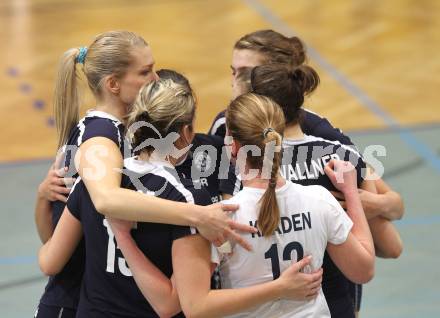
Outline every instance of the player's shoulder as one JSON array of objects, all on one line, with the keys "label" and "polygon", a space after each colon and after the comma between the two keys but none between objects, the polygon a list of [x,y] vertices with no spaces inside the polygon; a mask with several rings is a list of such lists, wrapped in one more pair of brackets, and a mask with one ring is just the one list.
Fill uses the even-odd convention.
[{"label": "player's shoulder", "polygon": [[219,112],[216,116],[214,120],[215,121],[217,120],[225,117],[226,110],[223,110]]},{"label": "player's shoulder", "polygon": [[240,222],[247,222],[250,216],[252,218],[256,216],[258,212],[257,209],[258,198],[254,196],[252,191],[245,187],[235,194],[230,198],[222,201],[222,204],[231,204],[238,205],[238,209],[235,213],[231,213],[229,216],[232,220]]},{"label": "player's shoulder", "polygon": [[219,112],[216,117],[215,117],[210,129],[209,130],[209,134],[211,135],[215,135],[224,136],[225,134],[225,125],[226,121],[225,114],[226,111],[224,109],[223,111]]},{"label": "player's shoulder", "polygon": [[211,145],[217,148],[219,148],[223,147],[224,143],[224,139],[221,137],[217,135],[212,135],[200,133],[196,133],[196,134],[193,141],[194,149],[197,149],[197,147],[207,145]]},{"label": "player's shoulder", "polygon": [[309,134],[318,136],[323,137],[329,140],[336,140],[346,145],[350,145],[354,146],[354,144],[348,136],[343,133],[340,129],[333,126],[327,119],[312,111],[304,108],[303,111],[303,119],[301,123],[301,126],[306,133]]},{"label": "player's shoulder", "polygon": [[325,188],[319,185],[301,185],[303,184],[293,182],[289,180],[286,180],[286,186],[287,192],[294,192],[299,195],[306,196],[310,196],[319,195],[322,191],[326,190]]},{"label": "player's shoulder", "polygon": [[[222,203],[231,204],[237,204],[241,212],[240,215],[244,211],[248,211],[252,214],[255,209],[254,209],[257,205],[261,198],[264,192],[263,190],[251,187],[244,187],[238,191],[230,198],[222,201]],[[234,218],[234,213],[233,216]]]},{"label": "player's shoulder", "polygon": [[288,145],[295,146],[320,147],[321,148],[315,148],[318,150],[324,148],[330,147],[335,152],[339,151],[343,151],[349,153],[351,153],[359,157],[362,157],[357,148],[353,145],[348,145],[341,142],[337,140],[332,140],[319,136],[305,134],[304,139],[296,141],[292,141],[286,138],[285,144]]},{"label": "player's shoulder", "polygon": [[140,160],[135,157],[124,159],[124,166],[127,170],[124,174],[132,174],[130,182],[138,190],[140,190],[145,193],[153,194],[159,197],[166,199],[202,205],[206,205],[210,203],[209,194],[203,189],[196,189],[191,180],[180,178],[174,167],[165,162],[146,161]]},{"label": "player's shoulder", "polygon": [[254,192],[249,188],[245,187],[243,187],[240,191],[236,192],[232,197],[226,200],[222,201],[223,203],[232,204],[238,204],[241,202],[243,202],[248,199],[254,196]]},{"label": "player's shoulder", "polygon": [[302,118],[301,125],[303,128],[303,130],[311,131],[316,127],[322,123],[326,121],[326,119],[318,114],[310,110],[311,109],[302,108],[302,114],[301,112]]},{"label": "player's shoulder", "polygon": [[323,119],[325,118],[321,116],[315,112],[314,112],[311,110],[306,108],[302,108],[303,112],[304,112],[304,116],[306,116],[305,120],[311,120],[313,122],[318,122]]},{"label": "player's shoulder", "polygon": [[174,188],[176,183],[173,179],[179,178],[172,172],[175,172],[174,167],[170,167],[170,171],[166,170],[165,164],[160,164],[153,162],[142,160],[135,156],[124,159],[124,175],[123,179],[124,186],[131,185],[131,187],[144,192],[154,192],[158,196],[165,191],[158,191],[163,188],[163,190],[168,183]]},{"label": "player's shoulder", "polygon": [[293,195],[294,193],[298,196],[304,200],[301,201],[312,202],[325,202],[333,204],[335,199],[331,193],[324,187],[320,185],[304,185],[287,180],[288,186],[288,191],[291,191]]},{"label": "player's shoulder", "polygon": [[87,113],[85,117],[80,120],[77,126],[79,133],[77,140],[77,144],[79,145],[89,139],[96,137],[104,137],[110,139],[120,146],[122,145],[123,141],[123,137],[124,125],[115,117],[111,115],[101,111],[92,110]]},{"label": "player's shoulder", "polygon": [[101,111],[93,110],[89,110],[91,111],[88,111],[85,117],[80,120],[80,125],[82,121],[83,123],[86,127],[89,126],[98,126],[115,129],[114,128],[120,129],[119,128],[123,127],[123,124],[119,119],[112,115]]}]

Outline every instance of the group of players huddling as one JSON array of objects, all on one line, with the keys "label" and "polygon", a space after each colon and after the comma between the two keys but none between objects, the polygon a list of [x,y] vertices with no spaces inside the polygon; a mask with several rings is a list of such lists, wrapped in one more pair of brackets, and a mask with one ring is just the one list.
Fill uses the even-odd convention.
[{"label": "group of players huddling", "polygon": [[[352,317],[359,314],[362,285],[373,278],[375,257],[396,258],[402,253],[402,243],[392,221],[403,216],[402,199],[370,167],[348,137],[322,117],[304,108],[304,99],[319,86],[319,75],[308,63],[303,43],[296,37],[290,38],[271,30],[262,30],[245,35],[236,42],[232,56],[232,77],[233,99],[224,111],[217,115],[208,134],[194,133],[197,101],[189,81],[175,70],[155,70],[151,48],[141,36],[127,31],[111,31],[98,35],[90,46],[70,49],[62,56],[55,86],[54,106],[59,150],[56,161],[39,187],[35,213],[36,225],[43,245],[39,251],[39,266],[50,277],[35,314],[37,318],[94,317]],[[79,78],[84,78],[96,100],[96,106],[79,119]]]}]

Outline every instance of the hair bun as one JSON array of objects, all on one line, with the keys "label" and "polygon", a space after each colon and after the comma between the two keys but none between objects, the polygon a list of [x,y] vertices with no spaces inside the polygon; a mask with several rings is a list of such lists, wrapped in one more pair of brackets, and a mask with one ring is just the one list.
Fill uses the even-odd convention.
[{"label": "hair bun", "polygon": [[305,47],[303,43],[297,36],[289,37],[289,41],[292,47],[292,62],[293,66],[298,66],[303,64],[306,60],[306,52]]}]

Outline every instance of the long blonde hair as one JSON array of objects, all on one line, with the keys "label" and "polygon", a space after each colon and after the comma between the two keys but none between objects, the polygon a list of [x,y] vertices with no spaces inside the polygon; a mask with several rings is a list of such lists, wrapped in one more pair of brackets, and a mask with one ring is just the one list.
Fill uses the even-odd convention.
[{"label": "long blonde hair", "polygon": [[261,199],[261,206],[257,224],[259,229],[265,237],[272,235],[275,230],[278,226],[280,219],[280,214],[275,192],[277,177],[281,161],[281,156],[280,151],[275,151],[272,162],[268,162],[270,155],[270,151],[266,153],[266,148],[274,146],[280,148],[285,125],[285,121],[283,113],[280,107],[268,97],[263,96],[251,93],[247,93],[238,97],[229,104],[226,113],[226,124],[231,136],[243,146],[248,145],[255,145],[261,149],[262,156],[248,156],[247,161],[248,165],[252,168],[263,170],[263,166],[271,166],[269,185]]},{"label": "long blonde hair", "polygon": [[123,77],[133,60],[131,52],[134,47],[138,47],[147,46],[147,42],[141,37],[133,32],[125,31],[110,31],[98,35],[93,42],[87,49],[86,54],[83,53],[82,60],[78,61],[80,54],[80,48],[72,48],[65,52],[60,61],[58,71],[54,94],[54,113],[58,137],[58,148],[64,145],[67,141],[71,130],[77,123],[79,119],[79,95],[77,67],[78,64],[83,64],[83,70],[87,80],[88,85],[94,95],[99,96],[102,91],[102,87],[105,77],[110,75],[114,75],[118,78]]}]

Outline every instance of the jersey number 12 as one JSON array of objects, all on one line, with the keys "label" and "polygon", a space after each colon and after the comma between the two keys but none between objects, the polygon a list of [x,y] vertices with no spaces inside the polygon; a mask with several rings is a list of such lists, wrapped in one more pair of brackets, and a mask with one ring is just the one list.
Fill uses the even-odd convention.
[{"label": "jersey number 12", "polygon": [[[277,279],[280,275],[280,265],[278,252],[278,248],[277,244],[272,244],[268,251],[264,255],[266,259],[270,259],[272,264],[273,280]],[[302,245],[298,242],[291,242],[286,245],[283,251],[283,260],[285,261],[292,260],[292,252],[296,250],[297,258],[296,262],[297,262],[303,259],[304,253]]]}]

